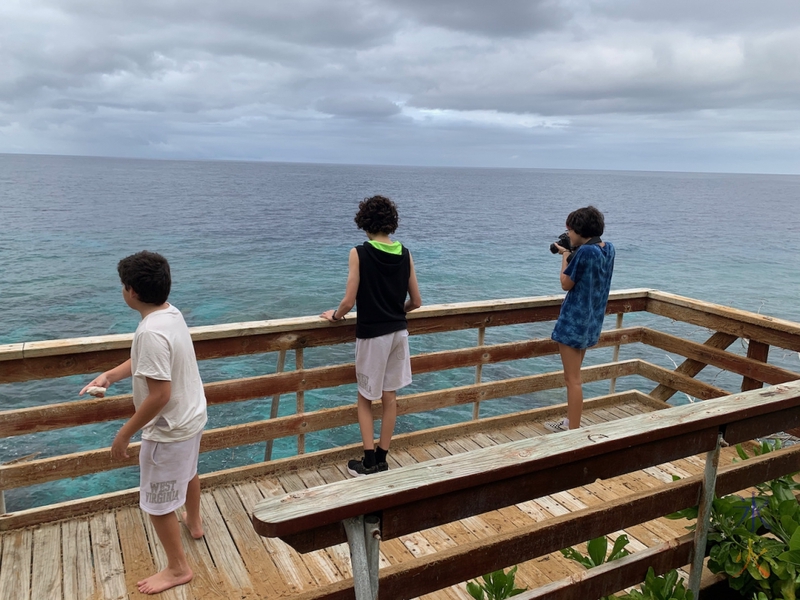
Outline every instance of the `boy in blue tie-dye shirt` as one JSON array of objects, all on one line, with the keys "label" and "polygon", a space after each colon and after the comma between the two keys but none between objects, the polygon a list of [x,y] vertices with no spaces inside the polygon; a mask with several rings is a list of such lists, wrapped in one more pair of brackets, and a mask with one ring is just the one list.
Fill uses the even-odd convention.
[{"label": "boy in blue tie-dye shirt", "polygon": [[596,345],[601,331],[613,272],[615,253],[613,245],[600,239],[604,231],[604,218],[601,212],[591,205],[572,212],[567,218],[566,224],[571,246],[571,250],[556,245],[562,257],[561,287],[567,292],[551,338],[557,342],[562,361],[568,401],[568,417],[560,421],[544,423],[550,430],[559,431],[580,427],[583,398],[580,371],[586,348]]}]

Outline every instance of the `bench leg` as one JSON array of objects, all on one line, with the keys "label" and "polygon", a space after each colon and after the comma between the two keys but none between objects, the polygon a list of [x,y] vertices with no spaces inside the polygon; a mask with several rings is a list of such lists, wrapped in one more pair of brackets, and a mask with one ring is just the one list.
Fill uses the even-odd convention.
[{"label": "bench leg", "polygon": [[354,583],[354,588],[356,600],[377,600],[378,596],[380,521],[376,516],[359,517],[345,519],[343,523],[347,535],[350,552]]},{"label": "bench leg", "polygon": [[694,547],[692,554],[692,560],[689,578],[689,589],[693,592],[694,598],[699,598],[699,591],[704,561],[707,538],[710,527],[711,513],[715,491],[716,479],[721,447],[723,439],[722,433],[718,433],[716,448],[707,453],[705,461],[704,479],[696,523]]}]

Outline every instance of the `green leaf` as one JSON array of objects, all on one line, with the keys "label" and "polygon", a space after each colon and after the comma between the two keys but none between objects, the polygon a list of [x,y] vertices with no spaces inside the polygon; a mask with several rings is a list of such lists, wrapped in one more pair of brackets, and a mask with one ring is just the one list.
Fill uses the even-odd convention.
[{"label": "green leaf", "polygon": [[750,458],[750,456],[746,453],[741,444],[736,444],[735,448],[738,455],[742,460],[746,460]]},{"label": "green leaf", "polygon": [[513,566],[506,574],[502,569],[482,576],[483,582],[468,582],[466,586],[468,593],[476,600],[503,600],[516,595],[525,591],[525,589],[514,588],[514,583],[517,566]]},{"label": "green leaf", "polygon": [[665,592],[671,592],[674,588],[678,580],[678,574],[676,570],[672,570],[664,575],[664,588],[663,588]]},{"label": "green leaf", "polygon": [[469,582],[466,584],[467,592],[476,600],[485,600],[484,590],[477,584],[473,582]]},{"label": "green leaf", "polygon": [[665,516],[667,518],[673,520],[685,519],[690,520],[696,520],[698,513],[698,508],[699,507],[695,506],[671,513]]},{"label": "green leaf", "polygon": [[626,534],[621,534],[615,541],[607,560],[609,561],[614,560],[621,558],[630,554],[630,553],[625,547],[630,543],[628,538]]},{"label": "green leaf", "polygon": [[766,579],[768,576],[768,572],[766,576],[762,574],[757,565],[752,563],[747,563],[747,571],[754,580],[759,581]]},{"label": "green leaf", "polygon": [[593,563],[593,566],[598,566],[605,562],[607,547],[607,540],[606,536],[601,536],[588,542],[587,547],[589,556]]},{"label": "green leaf", "polygon": [[575,549],[570,547],[570,548],[560,550],[561,553],[567,558],[581,564],[584,568],[588,569],[594,566],[590,558],[585,556],[579,552]]},{"label": "green leaf", "polygon": [[795,565],[800,565],[800,550],[792,550],[790,551],[784,552],[779,555],[778,559],[782,561],[791,563]]}]

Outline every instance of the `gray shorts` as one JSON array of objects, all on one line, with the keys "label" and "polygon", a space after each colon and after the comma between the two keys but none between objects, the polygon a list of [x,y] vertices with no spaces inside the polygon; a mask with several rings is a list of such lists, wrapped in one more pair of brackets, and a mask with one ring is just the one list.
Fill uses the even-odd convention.
[{"label": "gray shorts", "polygon": [[196,436],[187,440],[175,442],[157,442],[149,440],[142,440],[139,457],[140,467],[140,506],[143,511],[151,515],[160,516],[175,511],[185,503],[188,483],[197,473],[200,442],[203,433],[202,429]]},{"label": "gray shorts", "polygon": [[412,380],[407,330],[402,330],[374,338],[363,339],[357,338],[356,343],[356,371],[359,393],[370,401],[381,399],[383,391],[395,391],[410,384]]}]

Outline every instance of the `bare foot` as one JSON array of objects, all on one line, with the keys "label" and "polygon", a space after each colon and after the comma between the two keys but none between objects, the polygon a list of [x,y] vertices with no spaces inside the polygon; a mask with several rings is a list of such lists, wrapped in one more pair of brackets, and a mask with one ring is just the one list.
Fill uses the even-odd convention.
[{"label": "bare foot", "polygon": [[175,573],[169,569],[165,569],[137,583],[138,590],[142,593],[147,594],[157,594],[176,586],[185,584],[192,580],[193,576],[193,572],[187,568],[187,571],[179,574]]},{"label": "bare foot", "polygon": [[199,516],[196,522],[189,519],[187,512],[183,511],[181,515],[182,520],[189,530],[191,536],[195,539],[199,539],[204,536],[204,532],[202,520]]}]

